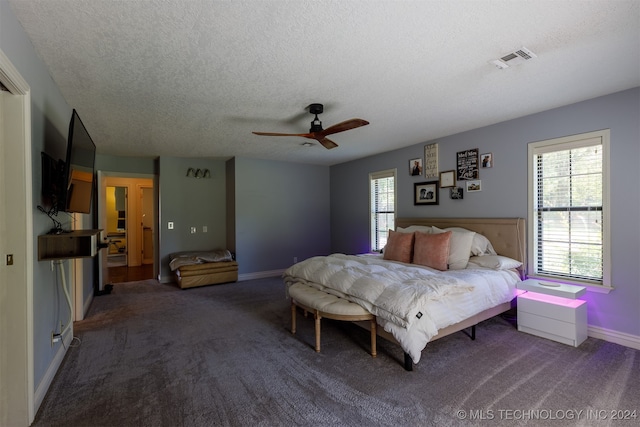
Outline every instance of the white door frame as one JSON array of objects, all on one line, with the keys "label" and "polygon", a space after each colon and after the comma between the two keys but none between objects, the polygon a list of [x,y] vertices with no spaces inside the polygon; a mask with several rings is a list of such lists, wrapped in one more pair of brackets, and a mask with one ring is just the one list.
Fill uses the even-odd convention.
[{"label": "white door frame", "polygon": [[[156,175],[152,174],[126,173],[103,171],[97,171],[98,211],[98,228],[103,230],[99,239],[103,243],[107,241],[106,236],[107,231],[106,222],[106,209],[105,205],[106,195],[106,189],[109,178],[121,178],[134,180],[137,179],[151,179],[153,184],[154,192],[153,208],[154,212],[154,220],[157,216],[158,204],[155,195],[155,189],[158,185],[158,179]],[[99,289],[103,290],[105,286],[109,281],[107,263],[107,250],[102,250],[100,255],[99,278]],[[153,263],[154,277],[159,279],[159,274],[160,264],[155,242],[157,241],[157,227],[154,227],[154,261]],[[131,198],[132,190],[128,192]]]},{"label": "white door frame", "polygon": [[[0,425],[30,425],[35,418],[34,397],[33,310],[33,271],[34,267],[33,252],[34,245],[33,226],[31,132],[31,110],[30,87],[4,53],[0,49],[0,81],[11,93],[2,95],[0,110],[1,138],[0,149],[0,196],[0,280],[0,348]],[[6,254],[13,254],[13,265],[7,265]],[[10,177],[10,186],[6,178]]]}]

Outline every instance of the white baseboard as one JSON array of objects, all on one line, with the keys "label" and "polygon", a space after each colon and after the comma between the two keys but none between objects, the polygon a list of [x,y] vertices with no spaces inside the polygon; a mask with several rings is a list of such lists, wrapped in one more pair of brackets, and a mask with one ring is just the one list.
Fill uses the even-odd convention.
[{"label": "white baseboard", "polygon": [[48,391],[55,376],[59,369],[73,338],[73,326],[67,334],[67,338],[64,343],[64,345],[56,344],[58,349],[51,363],[46,371],[44,376],[36,388],[34,395],[34,415],[38,411]]},{"label": "white baseboard", "polygon": [[[238,277],[238,281],[244,281],[249,280],[266,278],[273,277],[282,276],[282,275],[286,269],[282,269],[280,270],[275,270],[258,272],[239,274]],[[160,283],[174,283],[173,276],[161,276]]]},{"label": "white baseboard", "polygon": [[280,270],[275,270],[259,272],[239,274],[238,281],[242,281],[256,279],[266,278],[271,277],[282,276],[282,275],[286,269]]},{"label": "white baseboard", "polygon": [[633,335],[617,331],[610,330],[596,326],[588,325],[588,336],[591,337],[600,339],[635,349],[640,350],[640,337]]}]

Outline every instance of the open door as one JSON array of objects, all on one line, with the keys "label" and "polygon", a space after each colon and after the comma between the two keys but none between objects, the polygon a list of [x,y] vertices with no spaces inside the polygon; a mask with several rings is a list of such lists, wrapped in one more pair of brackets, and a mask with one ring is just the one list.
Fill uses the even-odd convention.
[{"label": "open door", "polygon": [[[104,173],[98,170],[97,175],[98,207],[97,205],[98,219],[98,227],[101,231],[99,237],[100,242],[103,244],[108,244],[106,220],[106,211],[104,206],[104,202],[106,198],[106,183]],[[104,292],[107,287],[110,283],[107,259],[108,250],[101,250],[98,255],[99,261],[98,273],[99,277],[98,282],[98,292]]]}]

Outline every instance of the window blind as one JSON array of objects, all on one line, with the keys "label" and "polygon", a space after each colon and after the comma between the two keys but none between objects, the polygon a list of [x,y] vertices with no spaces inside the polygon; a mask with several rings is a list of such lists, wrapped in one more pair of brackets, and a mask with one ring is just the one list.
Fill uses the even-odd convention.
[{"label": "window blind", "polygon": [[537,273],[546,275],[571,278],[602,283],[603,279],[603,152],[600,138],[592,138],[574,143],[542,147],[534,151],[535,179],[534,212],[536,223],[536,231],[535,260]]},{"label": "window blind", "polygon": [[371,226],[371,250],[378,251],[385,247],[387,242],[389,229],[395,229],[395,171],[391,170],[370,174]]}]

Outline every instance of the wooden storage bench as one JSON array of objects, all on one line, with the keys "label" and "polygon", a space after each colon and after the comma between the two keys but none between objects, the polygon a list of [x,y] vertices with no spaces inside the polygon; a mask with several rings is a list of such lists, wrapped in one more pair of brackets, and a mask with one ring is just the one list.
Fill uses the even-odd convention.
[{"label": "wooden storage bench", "polygon": [[238,265],[229,251],[225,250],[218,250],[214,251],[199,251],[174,253],[170,255],[170,267],[173,272],[178,286],[183,289],[222,283],[235,282],[238,280]]}]

